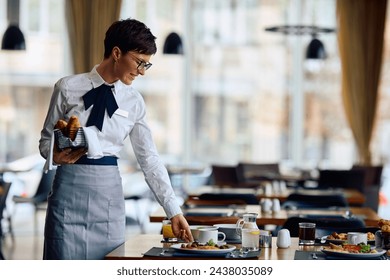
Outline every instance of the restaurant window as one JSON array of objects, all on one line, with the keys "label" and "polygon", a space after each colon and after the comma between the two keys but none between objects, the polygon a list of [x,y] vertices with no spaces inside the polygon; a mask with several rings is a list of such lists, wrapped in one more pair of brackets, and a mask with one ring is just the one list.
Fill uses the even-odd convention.
[{"label": "restaurant window", "polygon": [[[0,163],[13,161],[30,155],[39,153],[38,148],[38,143],[44,119],[46,114],[54,84],[62,76],[69,74],[67,60],[67,42],[65,33],[64,0],[20,0],[20,27],[25,36],[26,44],[26,51],[0,51],[0,139]],[[6,13],[0,13],[0,29],[3,34],[7,26]],[[0,0],[0,7],[6,7],[6,0]]]}]

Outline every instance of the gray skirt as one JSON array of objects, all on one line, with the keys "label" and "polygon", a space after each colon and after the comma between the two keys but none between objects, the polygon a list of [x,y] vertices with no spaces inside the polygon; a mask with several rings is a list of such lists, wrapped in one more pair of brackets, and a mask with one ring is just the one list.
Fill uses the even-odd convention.
[{"label": "gray skirt", "polygon": [[44,250],[43,259],[71,259],[75,260],[96,259],[103,259],[105,255],[120,245],[125,241],[125,208],[122,184],[120,174],[117,166],[105,165],[87,165],[73,164],[58,166],[51,193],[49,194],[44,233]]}]

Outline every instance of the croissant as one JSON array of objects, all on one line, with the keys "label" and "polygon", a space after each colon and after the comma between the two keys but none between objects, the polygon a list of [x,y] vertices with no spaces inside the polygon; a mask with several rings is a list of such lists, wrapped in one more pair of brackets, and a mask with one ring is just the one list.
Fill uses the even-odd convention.
[{"label": "croissant", "polygon": [[66,129],[66,133],[69,138],[73,141],[74,141],[77,133],[78,128],[82,127],[81,126],[81,125],[77,117],[78,116],[71,116],[68,123],[67,124]]}]

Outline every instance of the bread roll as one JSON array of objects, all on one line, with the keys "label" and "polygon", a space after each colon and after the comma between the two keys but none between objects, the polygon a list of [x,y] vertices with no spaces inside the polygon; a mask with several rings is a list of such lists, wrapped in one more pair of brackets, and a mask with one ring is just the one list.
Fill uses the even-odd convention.
[{"label": "bread roll", "polygon": [[66,133],[67,122],[61,119],[60,120],[59,119],[54,127],[54,129],[58,129],[62,131],[63,134]]},{"label": "bread roll", "polygon": [[73,141],[74,141],[77,133],[78,128],[82,127],[81,126],[79,121],[77,117],[78,116],[71,116],[68,123],[66,128],[67,132],[67,136]]}]

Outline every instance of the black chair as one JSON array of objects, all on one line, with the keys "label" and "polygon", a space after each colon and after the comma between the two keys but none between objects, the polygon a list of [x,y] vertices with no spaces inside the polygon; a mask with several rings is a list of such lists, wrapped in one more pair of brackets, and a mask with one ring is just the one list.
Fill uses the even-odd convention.
[{"label": "black chair", "polygon": [[246,194],[226,193],[204,193],[198,196],[200,200],[221,201],[233,201],[235,200],[242,201],[247,204],[251,205],[255,205],[259,204],[259,200],[257,199],[256,195],[252,194]]},{"label": "black chair", "polygon": [[348,207],[349,205],[347,200],[343,194],[341,193],[319,195],[317,194],[310,194],[292,193],[287,197],[286,201],[283,202],[281,206],[284,209],[311,209],[320,208],[341,207]]},{"label": "black chair", "polygon": [[378,212],[379,200],[379,192],[381,188],[382,183],[382,179],[383,165],[369,166],[355,164],[352,167],[353,170],[361,170],[365,172],[364,189],[364,193],[366,200],[364,206],[372,208],[376,212]]},{"label": "black chair", "polygon": [[238,175],[236,166],[220,165],[212,165],[211,178],[210,183],[219,187],[240,187],[242,182],[239,177]]},{"label": "black chair", "polygon": [[[5,217],[4,218],[4,213],[6,209],[6,203],[8,195],[11,185],[11,183],[9,182],[0,181],[0,260],[5,260],[4,256],[2,252],[2,243],[4,236],[4,234],[2,226],[2,222]],[[10,227],[9,230],[12,234],[11,222],[10,215],[7,215],[6,219],[7,219],[9,227]]]},{"label": "black chair", "polygon": [[277,179],[280,177],[280,173],[279,164],[277,163],[256,163],[244,162],[240,162],[237,166],[240,171],[240,172],[245,180],[250,180],[254,179],[261,180],[270,180]]},{"label": "black chair", "polygon": [[49,192],[50,193],[56,172],[56,170],[49,170],[47,173],[43,172],[35,194],[31,197],[17,196],[18,195],[13,196],[13,201],[15,204],[26,203],[31,203],[34,207],[34,222],[35,230],[37,230],[37,214],[39,210],[46,210],[46,205]]},{"label": "black chair", "polygon": [[335,218],[329,217],[318,218],[296,217],[295,216],[287,219],[283,226],[281,228],[289,229],[291,237],[299,237],[299,223],[304,222],[316,223],[316,238],[320,238],[326,235],[330,235],[331,233],[336,232],[361,231],[367,232],[370,231],[374,233],[378,228],[366,228],[363,220],[358,218],[349,218],[339,217]]},{"label": "black chair", "polygon": [[339,170],[325,169],[323,170],[319,170],[318,187],[322,189],[332,188],[351,189],[355,189],[364,194],[365,171],[359,169]]}]

